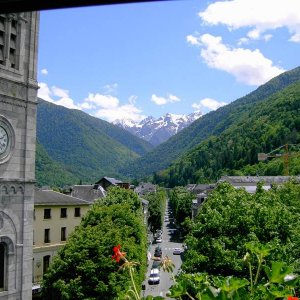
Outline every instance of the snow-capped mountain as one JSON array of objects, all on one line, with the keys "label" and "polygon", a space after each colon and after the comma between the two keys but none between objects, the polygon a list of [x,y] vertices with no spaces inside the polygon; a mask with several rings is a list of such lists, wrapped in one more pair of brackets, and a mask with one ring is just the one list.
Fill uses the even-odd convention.
[{"label": "snow-capped mountain", "polygon": [[156,146],[164,142],[172,136],[180,131],[202,116],[201,112],[195,112],[188,115],[177,115],[169,113],[157,119],[150,116],[146,118],[139,122],[135,122],[132,120],[117,120],[112,123],[145,140]]}]

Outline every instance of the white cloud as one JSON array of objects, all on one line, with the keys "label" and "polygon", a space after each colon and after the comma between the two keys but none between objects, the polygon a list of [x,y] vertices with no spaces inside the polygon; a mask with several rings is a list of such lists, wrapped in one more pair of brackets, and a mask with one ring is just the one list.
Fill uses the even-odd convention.
[{"label": "white cloud", "polygon": [[69,91],[67,90],[65,90],[55,86],[53,86],[52,89],[53,94],[58,97],[64,98],[68,98],[69,96]]},{"label": "white cloud", "polygon": [[298,34],[295,34],[292,36],[291,37],[289,40],[289,41],[294,42],[300,42],[300,33],[296,33]]},{"label": "white cloud", "polygon": [[48,70],[45,68],[41,70],[41,74],[46,75],[48,75]]},{"label": "white cloud", "polygon": [[95,104],[93,105],[99,106],[105,108],[113,108],[118,107],[119,103],[119,101],[116,97],[109,95],[105,95],[97,93],[96,94],[90,93],[89,93],[88,97],[83,101],[88,102]]},{"label": "white cloud", "polygon": [[38,97],[50,102],[54,102],[54,101],[51,97],[51,92],[47,84],[42,82],[39,83],[38,95],[37,95]]},{"label": "white cloud", "polygon": [[190,35],[189,34],[186,38],[187,42],[193,45],[199,45],[201,44],[199,40],[196,36]]},{"label": "white cloud", "polygon": [[107,84],[103,87],[105,95],[106,94],[112,94],[116,93],[116,92],[118,88],[118,84],[116,83],[112,83],[114,84]]},{"label": "white cloud", "polygon": [[272,34],[265,34],[263,37],[263,38],[266,42],[270,40],[273,36]]},{"label": "white cloud", "polygon": [[222,43],[222,38],[208,34],[204,34],[197,39],[202,42],[201,56],[209,67],[227,72],[235,77],[240,82],[250,85],[260,85],[274,77],[285,71],[284,69],[274,66],[272,61],[267,58],[257,49],[253,50],[242,48],[232,48]]},{"label": "white cloud", "polygon": [[81,107],[75,104],[73,100],[74,99],[72,99],[68,97],[64,97],[54,102],[55,104],[63,106],[70,109],[76,109],[81,110]]},{"label": "white cloud", "polygon": [[249,39],[253,39],[256,40],[260,38],[260,31],[258,29],[254,29],[254,30],[249,31],[247,35]]},{"label": "white cloud", "polygon": [[152,94],[151,99],[151,101],[155,103],[157,105],[163,105],[169,103],[179,102],[180,100],[177,96],[170,94],[166,97],[156,96],[158,95]]},{"label": "white cloud", "polygon": [[135,106],[136,102],[137,96],[133,95],[128,98],[128,103],[121,105],[119,99],[111,95],[105,95],[98,93],[90,93],[82,102],[76,103],[74,101],[69,95],[69,91],[55,86],[49,88],[46,83],[39,83],[38,97],[58,105],[64,106],[71,109],[76,109],[85,111],[89,114],[97,117],[106,119],[107,121],[111,122],[117,119],[130,119],[134,121],[140,121],[146,117],[146,116],[142,114],[142,110]]},{"label": "white cloud", "polygon": [[239,39],[241,40],[238,41],[238,44],[239,46],[243,44],[248,44],[249,42],[249,38],[243,37]]},{"label": "white cloud", "polygon": [[[58,87],[54,86],[50,88],[48,86],[46,83],[40,82],[42,83],[39,83],[38,97],[55,104],[63,106],[72,109],[76,109],[81,110],[81,107],[75,104],[73,98],[72,100],[69,96],[69,91],[62,89]],[[58,97],[60,98],[58,99],[54,99]]]},{"label": "white cloud", "polygon": [[130,104],[119,105],[121,106],[116,107],[101,109],[97,110],[94,114],[96,117],[103,118],[110,122],[112,122],[118,119],[128,119],[139,122],[140,121],[146,117],[147,116],[145,116],[141,114],[142,111],[132,104],[128,103]]},{"label": "white cloud", "polygon": [[88,97],[84,99],[84,103],[80,105],[83,108],[88,104],[92,103],[94,111],[91,114],[99,118],[103,118],[110,122],[114,121],[118,119],[129,119],[135,121],[140,121],[146,117],[140,113],[143,111],[135,106],[137,97],[133,95],[129,97],[127,104],[121,105],[119,99],[111,95],[104,95],[97,93],[96,94],[90,93]]},{"label": "white cloud", "polygon": [[252,27],[248,34],[248,37],[258,39],[262,33],[268,30],[274,30],[278,28],[286,27],[292,36],[290,41],[296,42],[300,42],[300,38],[292,38],[300,34],[300,0],[233,0],[231,1],[218,1],[209,5],[205,11],[199,13],[200,18],[208,25],[225,25],[231,30],[238,29],[244,27]]},{"label": "white cloud", "polygon": [[200,99],[199,103],[194,103],[193,102],[192,107],[197,110],[201,110],[204,106],[204,108],[208,108],[210,110],[215,110],[222,106],[226,105],[228,103],[224,102],[220,102],[214,99],[210,98],[205,98],[201,100]]},{"label": "white cloud", "polygon": [[177,96],[170,94],[169,97],[170,102],[179,102],[180,100]]}]

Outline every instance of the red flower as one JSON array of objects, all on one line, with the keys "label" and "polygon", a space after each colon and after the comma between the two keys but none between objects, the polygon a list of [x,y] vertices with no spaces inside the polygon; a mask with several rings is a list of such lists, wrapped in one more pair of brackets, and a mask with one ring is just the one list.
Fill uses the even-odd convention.
[{"label": "red flower", "polygon": [[117,247],[116,245],[113,249],[114,255],[112,257],[113,260],[117,260],[115,261],[118,262],[120,261],[120,259],[124,258],[125,254],[125,252],[121,252],[120,250],[121,246],[119,244]]},{"label": "red flower", "polygon": [[299,298],[298,297],[288,296],[287,300],[299,300]]}]

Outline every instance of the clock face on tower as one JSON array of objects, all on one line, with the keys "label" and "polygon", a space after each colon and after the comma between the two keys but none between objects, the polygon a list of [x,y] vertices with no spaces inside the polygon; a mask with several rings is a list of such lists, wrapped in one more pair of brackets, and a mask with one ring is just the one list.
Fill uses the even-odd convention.
[{"label": "clock face on tower", "polygon": [[14,130],[11,124],[5,117],[0,115],[0,164],[7,162],[10,158],[13,152],[15,141],[15,137]]},{"label": "clock face on tower", "polygon": [[7,132],[3,126],[0,126],[0,154],[6,153],[5,152],[7,149],[9,141],[8,133]]}]

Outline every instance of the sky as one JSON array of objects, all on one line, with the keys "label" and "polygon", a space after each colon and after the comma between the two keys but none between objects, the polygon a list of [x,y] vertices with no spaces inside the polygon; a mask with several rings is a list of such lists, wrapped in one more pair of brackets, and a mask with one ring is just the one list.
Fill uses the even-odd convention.
[{"label": "sky", "polygon": [[285,71],[300,66],[300,0],[242,0],[220,1],[190,0],[173,0],[153,2],[96,6],[42,11],[40,17],[38,67],[39,97],[46,100],[69,108],[81,110],[95,117],[111,122],[117,119],[130,119],[137,122],[148,116],[158,118],[167,113],[179,115],[200,111],[204,114],[244,96],[269,80]]}]

